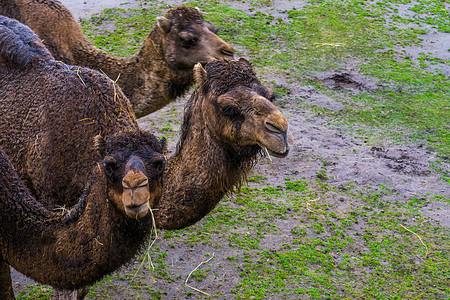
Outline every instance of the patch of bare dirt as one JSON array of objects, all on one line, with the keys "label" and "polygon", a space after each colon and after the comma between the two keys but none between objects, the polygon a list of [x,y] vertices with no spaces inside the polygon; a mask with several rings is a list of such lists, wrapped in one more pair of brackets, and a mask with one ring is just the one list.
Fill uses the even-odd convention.
[{"label": "patch of bare dirt", "polygon": [[354,93],[358,93],[366,91],[372,91],[378,88],[374,81],[365,78],[356,72],[347,70],[339,70],[335,71],[327,72],[317,75],[318,81],[323,82],[327,86],[334,89],[344,89],[349,90]]}]

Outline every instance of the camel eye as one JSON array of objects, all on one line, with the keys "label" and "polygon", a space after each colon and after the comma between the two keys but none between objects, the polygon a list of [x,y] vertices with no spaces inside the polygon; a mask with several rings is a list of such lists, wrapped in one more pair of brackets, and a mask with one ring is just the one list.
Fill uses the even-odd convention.
[{"label": "camel eye", "polygon": [[198,38],[196,37],[192,37],[192,38],[184,40],[182,40],[182,47],[186,48],[190,48],[196,45],[197,45],[198,41]]},{"label": "camel eye", "polygon": [[184,48],[190,48],[198,44],[198,37],[194,36],[193,35],[191,32],[184,31],[179,34],[179,37],[181,41],[181,46]]},{"label": "camel eye", "polygon": [[107,176],[110,177],[114,172],[117,168],[117,162],[115,158],[113,156],[107,155],[103,160],[104,170]]},{"label": "camel eye", "polygon": [[155,169],[156,177],[160,177],[163,173],[165,168],[165,159],[161,157],[160,158],[156,158],[152,163],[153,168]]},{"label": "camel eye", "polygon": [[226,106],[222,107],[222,111],[224,114],[225,115],[231,118],[234,118],[240,115],[240,111],[238,107],[233,105],[224,105]]}]

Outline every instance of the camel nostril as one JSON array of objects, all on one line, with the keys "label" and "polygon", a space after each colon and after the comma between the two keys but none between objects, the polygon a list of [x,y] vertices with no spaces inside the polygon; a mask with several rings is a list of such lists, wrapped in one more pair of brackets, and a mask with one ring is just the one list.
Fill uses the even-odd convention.
[{"label": "camel nostril", "polygon": [[234,57],[232,56],[234,56],[234,51],[231,47],[231,49],[227,48],[223,48],[220,50],[223,55],[228,56]]},{"label": "camel nostril", "polygon": [[270,131],[271,132],[275,133],[284,134],[284,131],[283,130],[279,128],[275,125],[271,123],[266,121],[265,124],[266,129]]},{"label": "camel nostril", "polygon": [[146,187],[149,183],[147,178],[143,178],[134,182],[130,182],[125,180],[122,181],[122,185],[124,189],[127,189],[134,190],[138,188],[142,188]]}]

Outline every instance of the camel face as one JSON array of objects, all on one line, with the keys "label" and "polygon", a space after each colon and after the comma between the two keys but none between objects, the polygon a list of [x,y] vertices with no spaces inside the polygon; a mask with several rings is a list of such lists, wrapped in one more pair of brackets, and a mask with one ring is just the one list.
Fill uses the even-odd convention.
[{"label": "camel face", "polygon": [[174,67],[180,69],[192,69],[196,63],[206,64],[216,59],[225,58],[231,59],[234,54],[234,48],[216,35],[217,29],[211,24],[204,20],[197,20],[192,22],[181,30],[171,25],[170,20],[163,17],[158,19],[159,26],[165,34],[165,52],[166,60]]},{"label": "camel face", "polygon": [[232,90],[217,97],[216,101],[212,101],[213,110],[220,120],[217,124],[216,128],[225,139],[233,143],[237,143],[241,146],[258,145],[263,149],[267,149],[269,153],[277,157],[284,157],[288,154],[293,142],[292,134],[288,129],[288,123],[284,115],[274,106],[272,102],[258,92],[268,90],[261,87],[257,88],[258,93],[253,89],[245,87],[237,87]]},{"label": "camel face", "polygon": [[250,63],[243,58],[238,61],[216,61],[207,65],[206,70],[200,65],[196,65],[194,69],[194,77],[201,88],[197,91],[203,94],[202,110],[205,120],[212,120],[206,124],[214,134],[225,142],[240,146],[258,146],[277,157],[285,157],[289,152],[293,144],[293,136],[288,127],[287,119],[274,105],[271,101],[274,96],[272,90],[262,85],[258,80],[252,70]]},{"label": "camel face", "polygon": [[111,148],[115,150],[105,156],[102,162],[103,168],[106,174],[108,181],[108,199],[112,201],[115,206],[127,216],[134,219],[139,219],[147,215],[150,208],[155,205],[155,200],[161,196],[162,190],[162,176],[165,164],[165,156],[161,153],[165,146],[161,145],[157,148],[148,141],[140,137],[137,141],[129,140],[125,142],[120,142],[122,147],[117,147],[116,141],[113,142]]},{"label": "camel face", "polygon": [[[140,157],[132,155],[127,162],[125,168],[125,175],[122,180],[122,186],[123,190],[122,195],[122,203],[124,206],[125,212],[129,217],[138,219],[141,218],[147,214],[148,210],[154,203],[155,198],[161,194],[161,188],[159,184],[156,189],[150,190],[149,183],[149,179],[145,174],[146,172],[144,163]],[[154,160],[154,164],[156,168],[161,168],[164,163],[162,158],[157,158],[152,160]]]}]

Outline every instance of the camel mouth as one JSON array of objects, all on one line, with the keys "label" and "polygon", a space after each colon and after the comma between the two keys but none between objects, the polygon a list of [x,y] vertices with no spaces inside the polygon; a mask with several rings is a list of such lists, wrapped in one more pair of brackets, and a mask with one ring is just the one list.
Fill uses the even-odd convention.
[{"label": "camel mouth", "polygon": [[288,149],[283,153],[281,153],[275,152],[269,149],[267,149],[268,153],[272,156],[279,158],[283,158],[287,156],[289,154],[290,150]]},{"label": "camel mouth", "polygon": [[260,147],[266,151],[270,155],[279,158],[283,158],[287,156],[293,146],[294,142],[292,133],[288,130],[284,132],[270,128],[269,125],[268,131],[273,139],[268,139],[266,145],[260,143]]},{"label": "camel mouth", "polygon": [[272,143],[260,143],[259,145],[263,150],[265,153],[278,158],[282,158],[286,157],[289,153],[291,148],[285,137],[278,134],[276,134],[271,142]]},{"label": "camel mouth", "polygon": [[133,219],[140,219],[144,217],[148,214],[149,208],[149,202],[147,202],[139,206],[125,206],[125,212],[127,216]]}]

